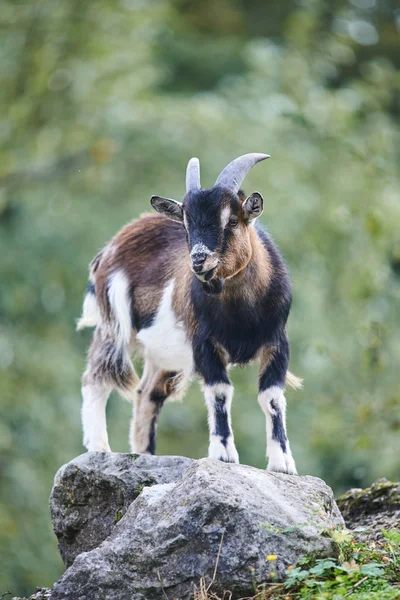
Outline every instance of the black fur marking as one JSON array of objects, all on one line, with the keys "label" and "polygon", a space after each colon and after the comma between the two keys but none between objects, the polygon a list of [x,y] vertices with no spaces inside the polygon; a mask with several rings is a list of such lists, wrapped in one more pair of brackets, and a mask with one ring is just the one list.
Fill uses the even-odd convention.
[{"label": "black fur marking", "polygon": [[151,424],[150,423],[149,442],[146,451],[154,455],[156,451],[156,433],[158,417],[164,402],[168,396],[164,393],[158,390],[153,390],[150,394],[150,401],[155,404],[155,411],[152,417]]},{"label": "black fur marking", "polygon": [[147,452],[153,455],[155,455],[156,449],[156,433],[157,419],[158,415],[154,414],[152,418],[150,427],[149,440],[148,447],[147,445],[146,452]]},{"label": "black fur marking", "polygon": [[142,315],[140,316],[134,313],[132,315],[132,326],[134,326],[138,332],[142,329],[143,329],[147,328],[151,326],[154,320],[155,316],[156,313],[146,314],[148,315]]},{"label": "black fur marking", "polygon": [[223,290],[225,285],[225,281],[222,279],[215,279],[209,282],[205,282],[201,285],[203,286],[203,290],[208,294],[213,294],[217,295],[221,293]]},{"label": "black fur marking", "polygon": [[290,357],[288,340],[285,331],[281,335],[281,336],[273,357],[270,363],[260,378],[260,382],[259,386],[260,392],[264,391],[270,387],[277,386],[283,388],[288,367]]},{"label": "black fur marking", "polygon": [[87,288],[86,293],[88,294],[95,295],[95,285],[92,281],[88,281],[87,286]]},{"label": "black fur marking", "polygon": [[204,244],[210,251],[214,251],[220,246],[222,233],[220,220],[221,200],[223,196],[230,195],[233,199],[233,194],[220,188],[214,188],[209,190],[203,190],[191,192],[185,196],[184,203],[186,213],[189,241],[190,248],[199,243]]},{"label": "black fur marking", "polygon": [[231,432],[228,421],[228,417],[225,404],[226,400],[225,396],[216,396],[214,403],[215,425],[215,430],[214,434],[221,437],[221,442],[226,448],[227,441],[231,434]]},{"label": "black fur marking", "polygon": [[167,397],[167,394],[158,390],[153,390],[150,395],[150,400],[158,405],[160,411],[162,404],[163,404]]},{"label": "black fur marking", "polygon": [[286,445],[287,439],[283,423],[282,414],[280,409],[275,401],[271,399],[270,404],[271,408],[275,411],[275,414],[271,414],[273,430],[272,431],[272,438],[280,444],[283,453],[286,453]]},{"label": "black fur marking", "polygon": [[[196,349],[213,340],[228,352],[231,364],[246,364],[256,357],[257,353],[263,345],[278,346],[282,344],[282,355],[289,351],[285,347],[285,327],[291,304],[291,287],[285,265],[277,249],[268,234],[256,223],[256,232],[269,253],[273,269],[271,280],[264,294],[251,303],[242,301],[242,297],[232,294],[228,296],[212,293],[197,278],[193,278],[191,288],[191,297],[198,326],[194,347],[196,366],[202,375],[203,368],[202,361],[196,359],[196,354],[201,355],[203,351]],[[243,277],[242,286],[251,286],[254,275],[250,264]],[[286,358],[282,357],[282,367],[277,366],[275,380],[282,379]],[[213,383],[217,383],[219,379],[214,379]],[[210,370],[206,365],[205,370]]]},{"label": "black fur marking", "polygon": [[205,339],[201,336],[194,336],[193,345],[193,350],[196,369],[202,376],[206,384],[211,386],[220,383],[230,384],[230,382],[224,365],[221,360],[221,358],[214,345],[210,339]]}]

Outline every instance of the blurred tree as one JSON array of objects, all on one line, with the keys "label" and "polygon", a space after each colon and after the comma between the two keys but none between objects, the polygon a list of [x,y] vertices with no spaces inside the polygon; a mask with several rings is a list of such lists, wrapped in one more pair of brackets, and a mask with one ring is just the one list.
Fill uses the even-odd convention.
[{"label": "blurred tree", "polygon": [[[91,333],[74,334],[74,320],[79,314],[89,260],[120,226],[149,208],[148,198],[154,193],[182,197],[185,163],[193,153],[201,158],[203,186],[211,185],[223,165],[242,152],[269,151],[273,159],[250,175],[246,187],[263,190],[267,203],[263,219],[285,255],[292,273],[295,295],[289,330],[292,343],[292,370],[305,378],[305,391],[289,395],[289,427],[300,472],[322,476],[337,491],[381,477],[399,478],[400,389],[398,384],[400,301],[399,102],[398,46],[399,14],[391,0],[249,2],[100,0],[96,3],[4,0],[0,8],[0,277],[0,475],[1,589],[24,595],[37,585],[50,584],[63,572],[48,517],[47,500],[56,468],[82,451],[80,427],[80,378]],[[168,404],[161,417],[159,452],[204,457],[207,446],[206,417],[200,392],[194,385],[182,405]],[[242,462],[264,467],[264,427],[256,401],[256,367],[232,372],[236,390],[233,419]],[[127,451],[129,404],[111,400],[109,407],[110,438],[114,450]]]}]

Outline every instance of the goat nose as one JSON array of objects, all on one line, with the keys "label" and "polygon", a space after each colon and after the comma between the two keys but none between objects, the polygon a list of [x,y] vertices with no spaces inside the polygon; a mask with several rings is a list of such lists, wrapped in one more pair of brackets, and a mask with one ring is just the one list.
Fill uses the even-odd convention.
[{"label": "goat nose", "polygon": [[197,272],[201,271],[203,265],[208,255],[204,252],[198,251],[191,255],[192,265],[195,272]]},{"label": "goat nose", "polygon": [[206,259],[207,255],[205,252],[197,251],[191,255],[191,257],[193,264],[197,264],[204,263],[205,259]]}]

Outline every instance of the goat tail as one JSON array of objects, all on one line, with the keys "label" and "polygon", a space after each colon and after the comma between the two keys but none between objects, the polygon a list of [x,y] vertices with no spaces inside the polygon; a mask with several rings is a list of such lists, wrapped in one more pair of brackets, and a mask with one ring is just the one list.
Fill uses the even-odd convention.
[{"label": "goat tail", "polygon": [[290,387],[295,390],[299,390],[303,388],[303,379],[298,377],[289,371],[287,371],[286,376],[285,383]]},{"label": "goat tail", "polygon": [[95,292],[95,287],[93,283],[89,281],[88,283],[87,290],[84,300],[82,310],[82,316],[78,319],[76,327],[77,331],[79,331],[87,327],[94,327],[98,325],[100,321],[100,313]]},{"label": "goat tail", "polygon": [[103,252],[102,250],[91,262],[89,268],[89,278],[86,292],[83,304],[81,317],[78,319],[76,328],[78,331],[88,327],[95,327],[101,322],[100,311],[96,297],[95,280],[95,274],[100,263]]}]

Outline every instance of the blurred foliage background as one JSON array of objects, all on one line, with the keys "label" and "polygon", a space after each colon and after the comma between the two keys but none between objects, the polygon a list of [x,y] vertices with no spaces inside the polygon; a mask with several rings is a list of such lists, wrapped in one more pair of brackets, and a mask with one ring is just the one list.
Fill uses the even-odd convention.
[{"label": "blurred foliage background", "polygon": [[[180,199],[184,192],[184,173],[188,158],[195,154],[201,158],[203,186],[211,186],[222,167],[242,152],[270,152],[273,158],[252,171],[244,189],[262,191],[267,202],[263,219],[287,260],[294,284],[294,304],[289,323],[292,352],[291,369],[306,380],[302,393],[289,392],[288,427],[299,472],[321,476],[338,492],[352,486],[364,486],[379,477],[400,478],[400,177],[400,105],[399,46],[400,12],[394,0],[251,0],[96,0],[3,0],[0,6],[0,415],[0,571],[0,592],[29,593],[38,585],[50,585],[62,572],[47,507],[54,472],[81,451],[80,380],[91,333],[75,334],[75,319],[79,316],[89,261],[125,222],[149,209],[149,197],[156,193]],[[160,419],[158,453],[200,457],[207,454],[206,412],[196,383],[182,404],[167,404]],[[264,468],[264,420],[257,404],[256,367],[232,372],[236,392],[233,413],[235,435],[242,462]],[[129,404],[112,397],[108,412],[111,445],[115,451],[127,451]]]}]

